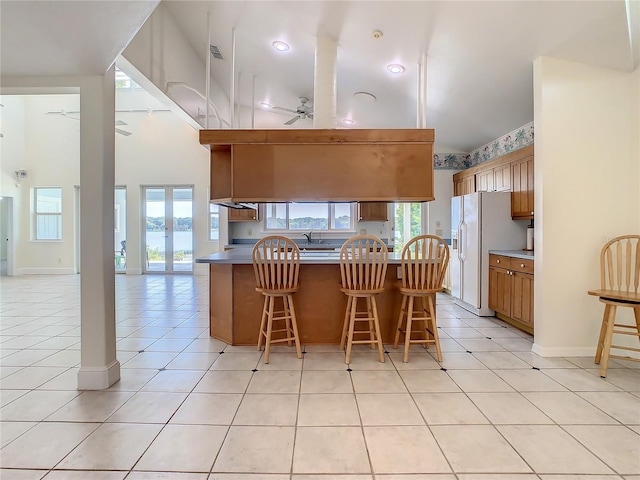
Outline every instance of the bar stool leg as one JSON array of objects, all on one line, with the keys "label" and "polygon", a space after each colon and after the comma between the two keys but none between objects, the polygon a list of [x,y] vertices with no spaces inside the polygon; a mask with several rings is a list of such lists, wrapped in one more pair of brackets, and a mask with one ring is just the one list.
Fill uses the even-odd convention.
[{"label": "bar stool leg", "polygon": [[296,346],[297,358],[302,358],[302,354],[299,339],[298,331],[297,326],[297,322],[294,305],[293,303],[293,299],[292,295],[287,295],[284,299],[289,305],[289,309],[291,316],[291,324],[293,331],[295,346]]},{"label": "bar stool leg", "polygon": [[347,339],[350,317],[351,307],[351,303],[354,297],[348,296],[347,299],[347,304],[345,312],[345,318],[344,316],[343,326],[340,345],[340,350],[344,350]]},{"label": "bar stool leg", "polygon": [[347,344],[347,349],[346,353],[345,362],[347,364],[349,363],[353,342],[353,335],[354,331],[356,314],[357,304],[357,297],[353,297],[351,303],[350,315],[349,320],[349,328]]},{"label": "bar stool leg", "polygon": [[264,297],[264,301],[262,313],[261,322],[257,347],[257,350],[261,350],[265,335],[265,326],[268,312],[267,312],[269,297],[265,295]]},{"label": "bar stool leg", "polygon": [[368,321],[369,326],[370,342],[370,349],[375,349],[376,336],[375,331],[374,321],[372,307],[372,297],[366,297]]},{"label": "bar stool leg", "polygon": [[395,350],[398,346],[399,340],[401,332],[402,323],[404,314],[406,311],[407,296],[402,294],[402,302],[400,311],[397,324],[396,329],[395,337],[393,347]]},{"label": "bar stool leg", "polygon": [[605,378],[607,370],[612,339],[612,335],[614,326],[617,307],[616,305],[607,305],[611,307],[609,310],[609,317],[607,323],[607,329],[605,334],[601,365],[600,374],[601,378]]},{"label": "bar stool leg", "polygon": [[435,315],[434,295],[429,295],[427,299],[428,303],[429,315],[431,319],[431,328],[435,343],[438,362],[442,362],[442,355],[438,332],[437,333],[436,313]]},{"label": "bar stool leg", "polygon": [[287,346],[290,347],[292,346],[292,339],[293,331],[291,327],[291,314],[289,305],[290,305],[289,299],[289,295],[287,295],[282,297],[285,321],[286,334],[287,340],[288,338]]},{"label": "bar stool leg", "polygon": [[606,334],[607,328],[607,324],[609,317],[609,313],[611,305],[605,303],[605,308],[599,337],[595,359],[594,363],[599,364],[601,360],[602,352],[604,344],[604,339]]},{"label": "bar stool leg", "polygon": [[271,341],[273,322],[274,298],[273,296],[269,296],[268,318],[267,323],[267,329],[265,351],[265,358],[264,363],[267,364],[269,363],[269,357],[270,353]]},{"label": "bar stool leg", "polygon": [[382,342],[377,309],[377,305],[375,297],[371,297],[371,301],[374,319],[374,323],[375,327],[377,340],[379,356],[379,360],[381,363],[385,363],[384,350]]},{"label": "bar stool leg", "polygon": [[407,364],[409,357],[409,351],[411,340],[412,323],[413,319],[414,305],[414,297],[410,296],[408,304],[407,318],[406,322],[405,335],[405,345],[404,349],[403,362]]}]

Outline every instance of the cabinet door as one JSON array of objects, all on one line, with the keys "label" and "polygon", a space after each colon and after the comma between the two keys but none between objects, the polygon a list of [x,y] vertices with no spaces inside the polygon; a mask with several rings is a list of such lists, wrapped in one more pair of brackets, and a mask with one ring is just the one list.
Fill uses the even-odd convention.
[{"label": "cabinet door", "polygon": [[533,157],[529,157],[520,161],[512,162],[511,166],[512,178],[512,186],[511,203],[512,217],[515,219],[532,219],[534,215],[534,162]]},{"label": "cabinet door", "polygon": [[231,222],[259,221],[259,215],[257,209],[244,209],[228,208],[228,221]]},{"label": "cabinet door", "polygon": [[478,172],[475,176],[475,182],[476,192],[485,191],[489,192],[494,191],[494,169],[489,169],[481,172]]},{"label": "cabinet door", "polygon": [[511,315],[511,277],[508,270],[491,266],[489,269],[489,308],[508,316]]},{"label": "cabinet door", "polygon": [[463,194],[469,194],[474,193],[476,192],[475,179],[475,175],[468,175],[470,176],[464,178],[463,181]]},{"label": "cabinet door", "polygon": [[453,196],[460,196],[464,194],[464,181],[462,180],[455,180],[453,184]]},{"label": "cabinet door", "polygon": [[512,164],[509,163],[493,168],[494,176],[494,191],[511,191],[511,165]]},{"label": "cabinet door", "polygon": [[533,327],[533,321],[534,279],[533,275],[519,272],[513,272],[512,277],[513,288],[511,317],[516,320]]},{"label": "cabinet door", "polygon": [[388,210],[386,202],[358,202],[358,221],[388,221]]}]

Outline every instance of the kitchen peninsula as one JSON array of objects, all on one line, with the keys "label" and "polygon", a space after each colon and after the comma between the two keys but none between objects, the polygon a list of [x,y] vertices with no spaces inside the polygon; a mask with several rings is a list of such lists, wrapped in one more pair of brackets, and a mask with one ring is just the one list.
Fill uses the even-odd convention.
[{"label": "kitchen peninsula", "polygon": [[[431,129],[323,129],[241,130],[200,130],[200,143],[210,148],[210,202],[233,207],[244,207],[264,202],[422,202],[434,200],[433,147],[435,132]],[[250,250],[235,249],[196,259],[197,263],[210,263],[210,335],[233,345],[256,345],[264,298],[255,291],[255,280]],[[300,338],[303,343],[339,343],[347,299],[340,289],[339,253],[335,252],[306,252],[302,255],[299,275],[300,289],[294,296]],[[384,292],[377,297],[383,342],[390,342],[402,300],[395,286],[399,253],[390,256]]]},{"label": "kitchen peninsula", "polygon": [[[256,345],[264,299],[262,295],[255,291],[256,282],[251,257],[251,249],[244,248],[225,251],[197,259],[196,263],[208,263],[210,267],[210,335],[233,345]],[[299,280],[300,289],[294,296],[300,339],[303,344],[339,344],[347,299],[340,289],[339,251],[309,251],[301,253]],[[401,301],[401,296],[396,286],[397,278],[397,268],[400,264],[400,253],[390,253],[385,283],[385,291],[377,296],[377,302],[383,342],[392,342]]]}]

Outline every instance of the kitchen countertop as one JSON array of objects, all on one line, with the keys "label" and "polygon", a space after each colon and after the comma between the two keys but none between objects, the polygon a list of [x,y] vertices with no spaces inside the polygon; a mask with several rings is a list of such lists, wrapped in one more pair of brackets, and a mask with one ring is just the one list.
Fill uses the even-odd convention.
[{"label": "kitchen countertop", "polygon": [[518,250],[489,250],[489,254],[493,254],[517,258],[534,260],[534,251]]},{"label": "kitchen countertop", "polygon": [[[251,250],[247,248],[237,248],[195,259],[196,263],[221,264],[252,264]],[[307,264],[339,264],[339,250],[334,251],[302,251],[300,257],[300,262],[302,265]],[[400,265],[401,261],[401,253],[389,253],[388,264]]]}]

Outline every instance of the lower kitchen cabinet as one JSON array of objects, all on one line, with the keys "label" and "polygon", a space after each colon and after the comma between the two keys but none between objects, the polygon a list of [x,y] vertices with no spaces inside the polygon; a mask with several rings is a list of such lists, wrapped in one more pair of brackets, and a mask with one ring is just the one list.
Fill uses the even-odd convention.
[{"label": "lower kitchen cabinet", "polygon": [[533,313],[534,291],[534,277],[533,272],[534,264],[533,260],[491,254],[489,258],[489,308],[496,310],[496,316],[529,333],[533,332],[534,317]]}]

